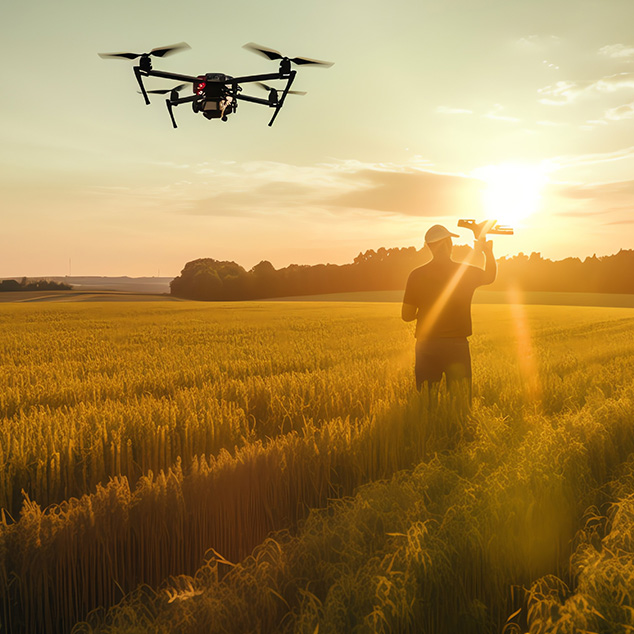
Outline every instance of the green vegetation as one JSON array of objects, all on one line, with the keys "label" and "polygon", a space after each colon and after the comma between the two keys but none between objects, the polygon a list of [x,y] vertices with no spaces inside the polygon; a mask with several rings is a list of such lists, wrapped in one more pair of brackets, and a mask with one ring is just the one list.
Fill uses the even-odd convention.
[{"label": "green vegetation", "polygon": [[[412,391],[413,337],[392,304],[309,303],[183,304],[7,305],[0,307],[1,381],[8,387],[0,396],[1,505],[10,512],[0,526],[0,572],[2,621],[10,631],[68,631],[77,620],[76,632],[316,632],[500,632],[510,614],[523,630],[550,632],[576,618],[585,604],[596,611],[591,631],[615,631],[631,617],[631,552],[634,432],[631,423],[634,400],[634,312],[628,309],[486,305],[474,306],[474,409],[467,419],[447,400],[432,410]],[[609,520],[601,519],[609,502],[618,502]]]},{"label": "green vegetation", "polygon": [[[235,262],[201,258],[187,263],[179,275],[170,284],[172,296],[200,300],[240,300],[358,292],[401,290],[411,270],[426,263],[431,258],[428,248],[409,247],[372,250],[361,253],[349,264],[290,265],[277,271],[269,261],[261,262],[248,271]],[[616,254],[599,258],[595,256],[584,259],[570,258],[559,261],[544,260],[539,253],[523,254],[498,259],[498,279],[486,288],[497,290],[521,290],[525,292],[562,292],[634,294],[634,280],[630,273],[634,265],[634,250],[621,250]],[[453,259],[483,266],[483,255],[474,253],[468,245],[454,245]]]},{"label": "green vegetation", "polygon": [[35,280],[29,280],[25,277],[20,281],[13,279],[6,279],[0,280],[0,292],[32,291],[71,290],[72,287],[68,284],[45,279]]}]

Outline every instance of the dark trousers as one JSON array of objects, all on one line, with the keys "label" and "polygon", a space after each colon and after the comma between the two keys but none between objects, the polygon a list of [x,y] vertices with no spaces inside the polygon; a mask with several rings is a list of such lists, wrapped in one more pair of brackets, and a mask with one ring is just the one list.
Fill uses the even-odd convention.
[{"label": "dark trousers", "polygon": [[418,340],[416,344],[416,353],[415,372],[417,389],[420,390],[424,382],[429,384],[440,383],[444,373],[449,387],[454,383],[460,381],[468,381],[469,395],[471,391],[471,359],[468,340],[465,336],[461,338],[437,338]]}]

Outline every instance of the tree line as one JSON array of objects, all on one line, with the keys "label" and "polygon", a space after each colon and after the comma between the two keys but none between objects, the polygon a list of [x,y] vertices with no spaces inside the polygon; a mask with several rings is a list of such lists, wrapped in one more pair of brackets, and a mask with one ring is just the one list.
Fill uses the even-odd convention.
[{"label": "tree line", "polygon": [[68,284],[45,279],[35,280],[29,280],[25,277],[19,281],[15,279],[5,279],[0,281],[0,292],[17,291],[32,291],[65,290],[71,290],[72,286]]},{"label": "tree line", "polygon": [[[203,258],[188,262],[180,273],[171,283],[171,294],[182,298],[202,300],[242,300],[362,291],[403,290],[411,270],[428,262],[431,256],[426,248],[409,247],[372,250],[361,253],[350,264],[291,265],[277,270],[269,261],[263,261],[248,270],[234,262]],[[634,250],[621,250],[616,254],[604,257],[572,258],[556,261],[543,258],[540,253],[524,254],[498,259],[498,280],[486,289],[495,290],[517,288],[526,291],[545,291],[623,293],[634,294]],[[483,256],[465,245],[455,245],[452,259],[483,266]]]}]

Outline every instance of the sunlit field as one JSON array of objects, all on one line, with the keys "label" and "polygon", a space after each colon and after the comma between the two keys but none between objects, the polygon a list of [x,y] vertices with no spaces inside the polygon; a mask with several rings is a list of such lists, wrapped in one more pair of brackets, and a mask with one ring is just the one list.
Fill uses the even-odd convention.
[{"label": "sunlit field", "polygon": [[518,632],[628,631],[634,600],[634,309],[562,306],[474,305],[474,404],[468,415],[450,398],[431,405],[413,387],[413,326],[401,322],[397,303],[262,302],[258,303],[129,302],[0,305],[0,508],[0,600],[2,632],[219,632]]}]

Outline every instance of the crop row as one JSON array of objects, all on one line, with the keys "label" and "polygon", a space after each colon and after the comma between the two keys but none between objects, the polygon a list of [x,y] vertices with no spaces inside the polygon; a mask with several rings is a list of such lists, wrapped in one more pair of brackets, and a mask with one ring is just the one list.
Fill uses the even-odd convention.
[{"label": "crop row", "polygon": [[409,358],[403,354],[409,334],[396,318],[379,321],[388,311],[370,307],[361,321],[352,310],[339,310],[333,318],[324,310],[252,305],[239,311],[230,306],[192,308],[188,305],[158,305],[88,307],[70,304],[62,307],[5,307],[0,316],[0,424],[0,507],[16,518],[23,501],[23,492],[42,507],[90,492],[113,476],[125,476],[132,487],[144,473],[170,469],[178,458],[185,472],[195,456],[212,454],[301,429],[307,423],[315,425],[336,418],[372,416],[375,402],[401,398],[410,380]]},{"label": "crop row", "polygon": [[[556,415],[532,414],[529,408],[503,416],[492,407],[476,405],[469,427],[475,438],[388,480],[364,485],[352,499],[333,501],[327,510],[313,511],[296,536],[284,531],[269,538],[246,560],[234,566],[213,550],[193,576],[176,576],[153,590],[145,586],[130,594],[118,607],[78,624],[73,633],[122,634],[137,631],[198,633],[285,632],[387,632],[418,633],[461,632],[486,633],[527,631],[532,633],[586,631],[626,631],[632,615],[632,541],[634,513],[632,474],[634,387],[634,357],[631,352],[617,360],[628,366],[629,379],[613,386],[611,396],[595,392],[583,406]],[[604,503],[623,477],[627,481],[617,489],[623,499],[614,511],[610,534],[601,541],[592,539],[586,511]],[[599,363],[587,368],[603,380]],[[566,585],[578,584],[578,592],[571,597]],[[569,565],[572,550],[581,538],[582,543]]]},{"label": "crop row", "polygon": [[[50,461],[59,454],[59,472],[71,483],[78,469],[61,469],[64,453],[55,445],[28,441],[58,417],[63,421],[40,438],[63,445],[65,427],[83,407],[94,415],[81,429],[89,435],[95,426],[97,440],[72,456],[114,452],[91,482],[80,481],[91,493],[42,510],[41,499],[27,500],[16,523],[7,518],[0,526],[2,617],[14,631],[63,631],[94,608],[111,605],[141,583],[156,586],[169,575],[193,574],[209,547],[238,562],[271,531],[289,527],[329,499],[347,495],[357,486],[415,464],[427,452],[445,449],[459,419],[446,403],[429,418],[411,390],[411,340],[390,306],[295,307],[253,304],[237,312],[232,306],[159,308],[118,308],[102,313],[91,307],[2,313],[4,333],[15,370],[23,385],[43,384],[12,413],[7,410],[4,447],[22,437],[21,446],[42,456],[42,491],[68,498]],[[518,331],[506,307],[489,307],[481,313],[481,333],[473,341],[477,403],[474,434],[483,441],[462,446],[446,459],[475,452],[470,460],[441,477],[460,483],[459,494],[479,500],[488,487],[469,483],[474,473],[484,476],[503,464],[498,453],[517,451],[523,468],[505,476],[511,486],[535,480],[530,436],[570,427],[591,430],[590,422],[612,412],[614,403],[627,403],[634,349],[631,337],[632,319],[627,312],[548,311],[550,322],[536,308],[526,330]],[[179,425],[188,414],[224,403],[228,410],[245,412],[238,442],[203,451],[205,435],[217,421],[206,418],[200,436],[184,442]],[[618,438],[616,454],[610,454],[615,438],[601,432],[588,443],[592,477],[600,483],[631,442],[626,433]],[[158,373],[154,390],[138,394],[131,387],[146,381],[137,367],[152,367],[154,357],[158,368],[190,361],[189,372],[202,382],[173,387],[171,372]],[[107,383],[108,398],[90,397],[89,377],[98,386],[102,372],[82,374],[82,354],[106,342],[94,357],[100,368],[120,366]],[[78,403],[34,403],[33,395],[51,393],[77,375]],[[571,436],[559,447],[563,463],[573,469],[582,451]],[[54,335],[64,323],[76,357],[62,340],[53,339],[49,350],[31,331]],[[105,443],[100,411],[109,423],[133,435]],[[546,444],[548,461],[539,464],[548,478],[557,451]],[[22,416],[25,426],[44,407],[48,408],[37,424],[21,431],[15,422]],[[445,501],[446,492],[439,486],[428,491],[424,499]],[[523,528],[521,508],[529,493],[518,492],[518,531]],[[23,325],[27,347],[10,339]],[[531,580],[544,572],[539,566],[528,571]],[[162,424],[160,416],[172,417],[174,425]],[[208,373],[219,372],[213,382],[203,380]],[[156,401],[162,400],[165,409],[156,414]],[[175,350],[162,346],[168,340],[175,342]],[[22,462],[29,469],[40,458]],[[253,357],[254,377],[246,370]],[[584,426],[574,423],[582,411]]]}]

